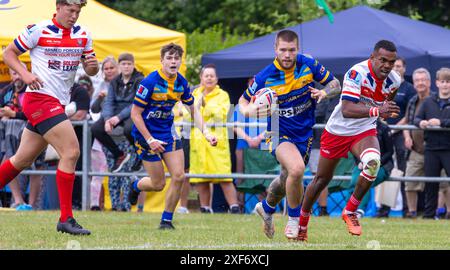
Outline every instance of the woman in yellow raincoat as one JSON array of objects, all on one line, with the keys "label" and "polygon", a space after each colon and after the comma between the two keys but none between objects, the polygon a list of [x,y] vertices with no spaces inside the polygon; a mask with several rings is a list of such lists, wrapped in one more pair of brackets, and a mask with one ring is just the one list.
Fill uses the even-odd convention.
[{"label": "woman in yellow raincoat", "polygon": [[[190,174],[231,174],[231,163],[228,136],[228,131],[226,127],[209,127],[210,132],[217,137],[218,143],[216,147],[210,147],[198,129],[191,129],[190,146]],[[206,65],[201,71],[200,76],[201,82],[199,87],[194,90],[193,95],[197,103],[196,106],[200,107],[203,118],[207,123],[226,123],[228,113],[230,106],[229,94],[218,86],[218,79],[214,65]],[[222,179],[190,178],[190,182],[194,184],[199,196],[201,212],[208,213],[212,212],[210,205],[211,197],[211,192],[210,183],[219,183],[222,189],[230,209],[230,213],[240,213],[240,209],[238,203],[236,190],[232,178]]]}]

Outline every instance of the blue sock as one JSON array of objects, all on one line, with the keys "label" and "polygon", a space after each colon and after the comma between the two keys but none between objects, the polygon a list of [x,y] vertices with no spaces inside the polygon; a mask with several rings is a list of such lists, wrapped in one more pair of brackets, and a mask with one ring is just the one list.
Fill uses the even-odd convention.
[{"label": "blue sock", "polygon": [[135,191],[140,192],[142,191],[138,188],[138,184],[139,180],[138,180],[134,182],[132,186]]},{"label": "blue sock", "polygon": [[265,212],[269,214],[273,214],[276,210],[276,208],[269,205],[268,204],[266,200],[265,199],[262,201],[262,205]]},{"label": "blue sock", "polygon": [[438,208],[437,210],[437,214],[440,215],[441,214],[445,214],[446,210],[445,212],[445,207],[441,207],[443,208]]},{"label": "blue sock", "polygon": [[300,213],[301,207],[299,206],[295,208],[290,208],[288,205],[288,216],[291,217],[300,217]]},{"label": "blue sock", "polygon": [[161,220],[165,221],[172,222],[173,217],[173,213],[164,211],[162,215],[162,216]]}]

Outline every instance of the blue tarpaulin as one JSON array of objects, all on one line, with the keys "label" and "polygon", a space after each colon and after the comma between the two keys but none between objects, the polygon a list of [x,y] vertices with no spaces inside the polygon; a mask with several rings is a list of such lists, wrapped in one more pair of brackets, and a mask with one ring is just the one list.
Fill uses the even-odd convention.
[{"label": "blue tarpaulin", "polygon": [[[433,77],[439,68],[445,66],[450,67],[450,30],[431,24],[365,6],[357,6],[350,9],[335,13],[335,21],[331,25],[326,17],[321,18],[288,28],[298,33],[300,37],[300,52],[311,55],[324,65],[336,75],[343,75],[353,65],[368,58],[376,42],[382,39],[392,40],[397,46],[398,55],[406,59],[407,65],[407,75],[411,75],[415,68],[424,67],[431,72]],[[275,32],[243,44],[214,53],[203,55],[202,64],[213,63],[217,66],[219,79],[233,78],[247,78],[255,75],[263,68],[272,62],[275,56],[274,49]]]}]

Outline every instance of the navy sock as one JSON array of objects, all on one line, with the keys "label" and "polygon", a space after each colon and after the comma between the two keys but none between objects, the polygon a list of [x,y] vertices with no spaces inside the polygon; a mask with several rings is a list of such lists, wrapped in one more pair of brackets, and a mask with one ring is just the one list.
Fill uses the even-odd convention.
[{"label": "navy sock", "polygon": [[161,220],[164,221],[172,222],[173,216],[173,212],[168,212],[164,211],[162,215],[162,216]]},{"label": "navy sock", "polygon": [[300,217],[300,213],[301,207],[299,206],[295,208],[290,208],[288,205],[288,216],[291,217]]},{"label": "navy sock", "polygon": [[266,200],[265,199],[262,201],[262,205],[264,210],[267,214],[273,214],[276,210],[276,208],[269,205],[268,204]]},{"label": "navy sock", "polygon": [[439,208],[438,207],[437,212],[438,215],[445,214],[446,210],[445,207],[441,207],[443,208]]},{"label": "navy sock", "polygon": [[135,191],[139,192],[142,191],[138,188],[138,184],[139,180],[138,180],[134,182],[132,186]]}]

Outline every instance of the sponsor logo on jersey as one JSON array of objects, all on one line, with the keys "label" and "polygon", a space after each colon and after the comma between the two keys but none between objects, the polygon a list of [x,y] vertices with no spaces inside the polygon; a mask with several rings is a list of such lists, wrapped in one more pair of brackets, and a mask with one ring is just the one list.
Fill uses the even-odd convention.
[{"label": "sponsor logo on jersey", "polygon": [[137,96],[141,98],[145,99],[148,93],[148,89],[141,85],[140,86],[137,92]]},{"label": "sponsor logo on jersey", "polygon": [[257,85],[256,81],[254,77],[251,82],[250,80],[249,86],[248,88],[251,94],[254,95],[258,86],[258,83]]},{"label": "sponsor logo on jersey", "polygon": [[353,70],[352,69],[349,73],[348,71],[347,79],[355,83],[356,84],[360,84],[362,76],[361,78],[361,76],[357,71]]},{"label": "sponsor logo on jersey", "polygon": [[49,69],[58,70],[61,68],[61,61],[53,60],[48,60],[48,67]]},{"label": "sponsor logo on jersey", "polygon": [[311,100],[308,100],[307,102],[294,107],[286,108],[279,109],[279,116],[288,118],[296,116],[308,110],[312,105]]},{"label": "sponsor logo on jersey", "polygon": [[320,69],[320,71],[319,71],[321,75],[324,75],[325,69],[325,68],[323,65]]}]

